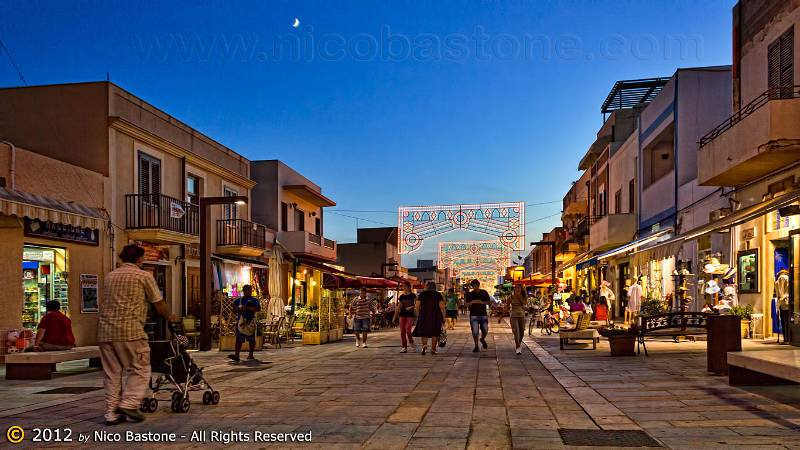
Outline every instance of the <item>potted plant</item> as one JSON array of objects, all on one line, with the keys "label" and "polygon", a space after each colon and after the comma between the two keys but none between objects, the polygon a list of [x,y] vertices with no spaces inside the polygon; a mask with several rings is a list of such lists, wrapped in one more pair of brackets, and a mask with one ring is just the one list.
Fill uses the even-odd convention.
[{"label": "potted plant", "polygon": [[750,332],[751,316],[753,312],[753,305],[738,305],[731,308],[731,314],[738,316],[741,320],[741,328],[742,338],[748,338]]},{"label": "potted plant", "polygon": [[635,356],[635,346],[637,337],[639,333],[639,329],[635,324],[628,328],[616,327],[614,326],[602,327],[598,330],[599,334],[607,338],[610,344],[611,356]]},{"label": "potted plant", "polygon": [[640,315],[647,317],[668,312],[668,305],[658,299],[648,298],[643,301],[640,310]]}]

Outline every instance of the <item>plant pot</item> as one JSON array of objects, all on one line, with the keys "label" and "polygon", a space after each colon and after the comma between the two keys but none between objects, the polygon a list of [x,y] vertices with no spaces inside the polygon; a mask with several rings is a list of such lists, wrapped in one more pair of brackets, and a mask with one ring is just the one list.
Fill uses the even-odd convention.
[{"label": "plant pot", "polygon": [[321,339],[320,332],[316,332],[304,331],[302,338],[302,345],[318,345],[322,344]]},{"label": "plant pot", "polygon": [[635,356],[635,351],[636,335],[618,335],[608,337],[611,352],[611,356]]},{"label": "plant pot", "polygon": [[[233,335],[226,335],[220,337],[219,342],[219,351],[235,351],[235,343],[236,337]],[[257,351],[261,351],[263,348],[263,336],[259,335],[255,339],[256,344],[254,350]],[[249,343],[245,342],[242,347],[242,351],[249,351]]]},{"label": "plant pot", "polygon": [[745,339],[749,338],[749,330],[751,321],[747,319],[742,319],[741,324],[741,334],[743,339]]}]

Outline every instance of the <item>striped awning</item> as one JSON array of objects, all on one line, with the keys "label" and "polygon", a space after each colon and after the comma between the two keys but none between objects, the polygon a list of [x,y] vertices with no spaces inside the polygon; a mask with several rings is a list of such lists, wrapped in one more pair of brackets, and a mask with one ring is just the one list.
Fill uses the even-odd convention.
[{"label": "striped awning", "polygon": [[79,227],[95,229],[104,229],[106,219],[100,210],[77,203],[60,201],[34,194],[0,187],[0,214],[19,217],[24,217]]}]

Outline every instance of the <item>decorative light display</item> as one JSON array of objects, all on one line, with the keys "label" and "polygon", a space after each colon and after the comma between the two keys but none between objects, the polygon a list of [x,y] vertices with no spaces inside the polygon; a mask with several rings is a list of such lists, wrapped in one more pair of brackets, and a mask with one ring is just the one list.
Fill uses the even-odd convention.
[{"label": "decorative light display", "polygon": [[524,203],[519,202],[511,203],[470,204],[439,206],[400,207],[398,218],[398,242],[401,254],[409,254],[419,249],[425,239],[460,229],[464,229],[496,237],[501,245],[510,250],[523,251],[525,247],[525,239],[524,226],[525,218]]},{"label": "decorative light display", "polygon": [[495,270],[498,276],[503,274],[505,270],[510,264],[510,250],[498,241],[461,241],[457,242],[439,242],[438,267],[451,269],[452,277],[459,277],[462,270],[466,269],[489,270]]},{"label": "decorative light display", "polygon": [[491,290],[498,284],[499,278],[497,271],[491,270],[464,269],[461,273],[461,282],[467,284],[473,279],[477,279],[481,284],[481,288],[488,290],[491,294]]}]

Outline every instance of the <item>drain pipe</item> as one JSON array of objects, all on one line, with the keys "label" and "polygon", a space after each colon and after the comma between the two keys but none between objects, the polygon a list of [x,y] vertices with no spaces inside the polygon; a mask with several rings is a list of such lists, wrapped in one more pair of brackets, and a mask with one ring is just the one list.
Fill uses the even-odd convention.
[{"label": "drain pipe", "polygon": [[11,153],[10,170],[10,188],[15,191],[16,185],[15,181],[16,175],[16,146],[12,142],[4,140],[0,140],[0,143],[7,144],[10,148]]}]

